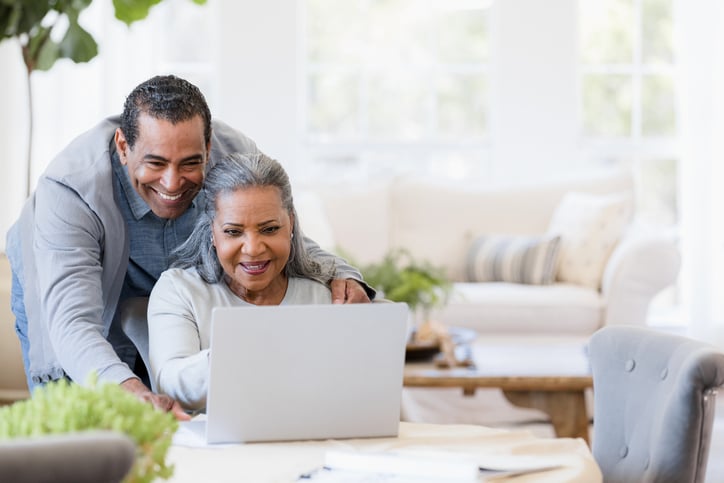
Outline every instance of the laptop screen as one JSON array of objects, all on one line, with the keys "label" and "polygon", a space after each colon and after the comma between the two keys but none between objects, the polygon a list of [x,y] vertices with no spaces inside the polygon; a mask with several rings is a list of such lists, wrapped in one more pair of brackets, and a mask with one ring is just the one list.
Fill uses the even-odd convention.
[{"label": "laptop screen", "polygon": [[375,303],[369,304],[270,306],[223,308],[213,309],[206,435],[208,443],[395,436],[398,430],[408,314],[407,305],[400,303]]}]

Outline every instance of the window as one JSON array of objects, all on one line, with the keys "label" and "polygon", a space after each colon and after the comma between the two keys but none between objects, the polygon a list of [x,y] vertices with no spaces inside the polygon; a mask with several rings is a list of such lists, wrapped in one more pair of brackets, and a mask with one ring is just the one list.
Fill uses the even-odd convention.
[{"label": "window", "polygon": [[677,180],[678,162],[675,147],[676,123],[673,43],[672,38],[672,0],[579,0],[579,39],[581,123],[584,136],[593,156],[600,161],[628,164],[634,164],[640,179],[640,205],[646,217],[655,224],[675,225],[678,219]]},{"label": "window", "polygon": [[419,170],[461,177],[481,168],[481,147],[486,146],[488,135],[490,36],[488,26],[488,0],[359,0],[355,1],[307,0],[305,16],[305,90],[303,114],[304,135],[313,163],[343,172],[386,170],[396,172]]},{"label": "window", "polygon": [[[679,161],[675,146],[676,127],[676,96],[674,70],[672,0],[579,0],[579,38],[581,123],[585,139],[595,157],[610,163],[633,164],[638,177],[638,214],[644,221],[654,225],[675,227],[679,221],[678,182]],[[665,319],[671,316],[679,298],[679,287],[673,287],[662,292],[654,301],[651,308],[653,318]]]}]

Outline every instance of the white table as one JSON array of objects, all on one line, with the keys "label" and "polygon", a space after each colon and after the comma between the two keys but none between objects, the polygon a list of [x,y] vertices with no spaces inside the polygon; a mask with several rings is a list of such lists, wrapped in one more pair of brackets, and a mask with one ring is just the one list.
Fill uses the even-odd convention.
[{"label": "white table", "polygon": [[[602,481],[601,473],[584,440],[571,438],[549,439],[539,438],[526,431],[514,431],[467,425],[440,425],[402,422],[400,426],[399,437],[393,438],[243,444],[214,447],[192,447],[175,445],[170,448],[168,460],[175,465],[174,475],[169,481],[175,483],[196,483],[200,481],[218,482],[286,482],[295,481],[299,475],[322,465],[325,453],[329,450],[368,452],[391,452],[420,451],[451,452],[470,455],[481,461],[489,460],[496,455],[540,457],[559,465],[560,468],[516,477],[515,482],[545,482],[556,483],[575,482],[596,483]],[[495,481],[509,481],[507,477]]]}]

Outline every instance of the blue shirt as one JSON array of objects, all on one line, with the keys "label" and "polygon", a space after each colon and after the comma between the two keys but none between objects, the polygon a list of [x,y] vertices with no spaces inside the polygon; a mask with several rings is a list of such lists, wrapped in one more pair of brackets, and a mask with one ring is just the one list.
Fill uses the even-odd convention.
[{"label": "blue shirt", "polygon": [[129,261],[120,298],[122,300],[132,297],[148,297],[159,276],[170,266],[172,251],[185,241],[193,230],[198,214],[199,206],[204,206],[195,199],[183,215],[175,219],[163,219],[154,214],[132,185],[126,166],[122,165],[117,152],[113,152],[112,157],[114,177],[114,194],[123,217],[127,225],[130,244]]},{"label": "blue shirt", "polygon": [[[127,217],[120,211],[124,203],[132,215],[131,206],[119,181],[128,175],[117,176],[111,156],[115,147],[113,139],[120,122],[119,115],[104,120],[90,130],[80,135],[58,154],[40,177],[35,192],[27,201],[18,220],[8,232],[8,259],[22,286],[22,293],[13,292],[13,303],[24,305],[28,319],[17,321],[18,328],[28,335],[31,342],[26,355],[32,380],[45,381],[66,376],[83,383],[93,370],[100,380],[119,383],[135,375],[115,350],[110,339],[126,274],[130,249]],[[213,120],[209,164],[233,152],[256,153],[258,149],[253,141],[224,123]],[[153,275],[167,265],[166,257],[172,248],[158,246],[162,255],[149,257],[158,267],[150,268],[137,258],[138,249],[134,248],[135,263]],[[342,278],[360,276],[347,266],[342,268]],[[185,236],[174,226],[179,242]],[[135,192],[128,181],[127,193]],[[158,229],[163,234],[165,228],[162,223]]]}]

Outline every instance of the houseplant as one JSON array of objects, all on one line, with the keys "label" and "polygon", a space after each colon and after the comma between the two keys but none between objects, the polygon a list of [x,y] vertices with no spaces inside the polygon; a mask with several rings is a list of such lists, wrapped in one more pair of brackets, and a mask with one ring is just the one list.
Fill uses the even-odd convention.
[{"label": "houseplant", "polygon": [[415,260],[407,250],[400,248],[389,251],[380,262],[366,265],[360,269],[366,282],[380,292],[379,297],[394,301],[407,303],[413,315],[414,329],[419,328],[423,323],[428,322],[431,309],[442,306],[446,303],[452,287],[443,270],[426,261]]},{"label": "houseplant", "polygon": [[150,403],[143,402],[116,384],[106,383],[100,384],[93,375],[86,385],[73,384],[64,379],[49,383],[35,390],[32,398],[0,408],[0,440],[95,430],[111,430],[127,434],[136,443],[136,460],[124,483],[147,483],[159,478],[167,479],[173,474],[173,466],[166,465],[166,455],[172,441],[172,437],[178,427],[178,423],[172,414],[155,409]]}]

